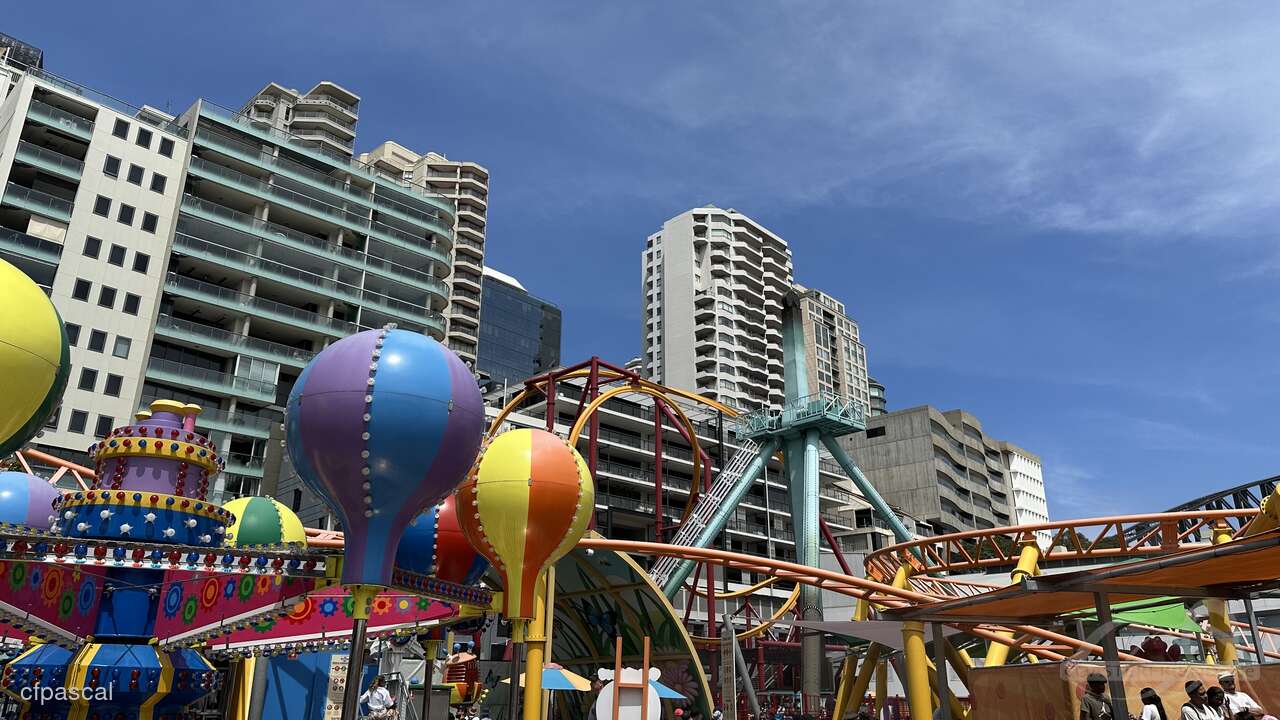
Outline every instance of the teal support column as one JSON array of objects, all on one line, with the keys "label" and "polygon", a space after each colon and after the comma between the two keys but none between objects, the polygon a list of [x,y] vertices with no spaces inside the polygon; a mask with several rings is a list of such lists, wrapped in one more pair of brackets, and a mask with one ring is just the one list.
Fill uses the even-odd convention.
[{"label": "teal support column", "polygon": [[[770,457],[777,451],[779,444],[778,440],[770,438],[762,444],[758,453],[744,471],[742,475],[716,509],[691,547],[702,548],[708,547],[724,528],[739,503],[765,468]],[[684,582],[692,572],[695,566],[694,561],[682,561],[672,572],[663,589],[664,594],[669,598],[674,597],[681,589]]]},{"label": "teal support column", "polygon": [[879,515],[883,518],[893,532],[897,542],[906,542],[915,539],[914,533],[909,531],[872,485],[857,465],[837,442],[836,438],[825,435],[821,438],[827,448],[838,463]]},{"label": "teal support column", "polygon": [[[788,438],[786,454],[787,470],[790,482],[790,493],[793,525],[795,532],[797,563],[816,568],[821,568],[820,547],[818,472],[820,432],[816,429],[807,429],[802,437]],[[822,634],[818,630],[801,630],[801,693],[806,713],[817,714],[821,706],[821,670],[824,651]],[[810,585],[801,588],[797,613],[801,620],[823,620],[821,589]]]}]

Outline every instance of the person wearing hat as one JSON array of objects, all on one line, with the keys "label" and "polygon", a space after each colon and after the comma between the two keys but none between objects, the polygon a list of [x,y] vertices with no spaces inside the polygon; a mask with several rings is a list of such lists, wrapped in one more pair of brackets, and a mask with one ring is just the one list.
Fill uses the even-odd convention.
[{"label": "person wearing hat", "polygon": [[1207,703],[1207,693],[1203,683],[1198,680],[1189,680],[1183,685],[1189,701],[1181,706],[1181,720],[1222,720],[1221,711],[1211,707]]},{"label": "person wearing hat", "polygon": [[1139,720],[1168,720],[1166,711],[1159,696],[1153,688],[1147,687],[1140,690],[1140,697],[1142,704],[1142,713]]},{"label": "person wearing hat", "polygon": [[1105,694],[1107,687],[1107,677],[1101,673],[1093,672],[1088,675],[1086,682],[1088,690],[1081,699],[1080,720],[1113,720],[1114,716],[1109,698]]},{"label": "person wearing hat", "polygon": [[1239,713],[1247,711],[1254,718],[1262,718],[1267,717],[1264,711],[1252,697],[1237,689],[1235,678],[1233,672],[1225,671],[1218,675],[1219,682],[1225,694],[1226,705],[1230,715],[1234,718]]}]

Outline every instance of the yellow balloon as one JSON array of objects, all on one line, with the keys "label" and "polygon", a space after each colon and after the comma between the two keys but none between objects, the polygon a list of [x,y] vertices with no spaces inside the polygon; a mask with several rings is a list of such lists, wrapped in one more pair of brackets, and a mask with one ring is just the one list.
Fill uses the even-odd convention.
[{"label": "yellow balloon", "polygon": [[39,286],[15,266],[0,259],[0,380],[3,384],[3,401],[0,405],[0,458],[18,449],[37,433],[61,401],[70,369],[69,346],[62,322],[52,303]]}]

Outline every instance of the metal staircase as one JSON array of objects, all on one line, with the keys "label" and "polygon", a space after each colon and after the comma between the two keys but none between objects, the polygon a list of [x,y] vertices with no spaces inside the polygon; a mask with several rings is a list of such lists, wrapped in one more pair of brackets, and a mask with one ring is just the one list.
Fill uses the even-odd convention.
[{"label": "metal staircase", "polygon": [[[694,546],[698,537],[707,526],[734,487],[741,479],[745,471],[761,447],[753,440],[740,437],[738,450],[729,463],[718,475],[709,492],[700,497],[690,515],[680,527],[669,543],[673,545]],[[654,565],[650,571],[653,580],[659,587],[663,587],[681,560],[674,557],[662,557]]]}]

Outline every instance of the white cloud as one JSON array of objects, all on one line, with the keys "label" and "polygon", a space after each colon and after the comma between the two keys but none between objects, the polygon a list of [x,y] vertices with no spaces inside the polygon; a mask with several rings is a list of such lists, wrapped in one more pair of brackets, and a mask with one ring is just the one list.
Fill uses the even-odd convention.
[{"label": "white cloud", "polygon": [[710,6],[668,3],[481,6],[438,21],[427,42],[412,23],[403,25],[401,43],[461,45],[564,84],[586,102],[604,103],[679,131],[668,146],[659,130],[635,140],[689,158],[688,172],[665,185],[674,199],[711,190],[738,203],[768,204],[771,200],[926,206],[940,214],[975,219],[1009,219],[1045,228],[1124,233],[1135,238],[1254,236],[1275,218],[1280,185],[1280,93],[1273,33],[1278,6],[1250,5],[1247,12],[1212,4],[995,4],[974,2],[870,4],[801,0],[789,3]]}]

